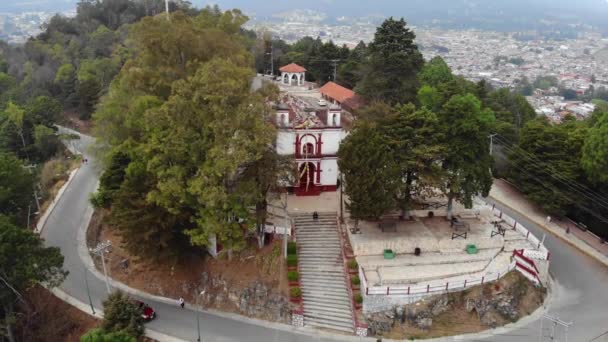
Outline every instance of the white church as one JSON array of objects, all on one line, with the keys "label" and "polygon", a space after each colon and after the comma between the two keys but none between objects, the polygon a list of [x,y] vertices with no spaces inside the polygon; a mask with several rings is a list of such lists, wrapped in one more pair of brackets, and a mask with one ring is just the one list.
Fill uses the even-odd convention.
[{"label": "white church", "polygon": [[298,167],[298,179],[296,184],[291,184],[286,188],[300,196],[315,196],[326,191],[336,191],[338,183],[339,175],[337,156],[340,144],[347,134],[343,127],[343,115],[341,106],[325,100],[317,88],[306,84],[304,79],[306,69],[295,64],[291,64],[286,67],[282,68],[281,86],[282,94],[281,102],[276,109],[276,125],[278,129],[277,144],[277,152],[281,155],[290,155],[294,157]]}]

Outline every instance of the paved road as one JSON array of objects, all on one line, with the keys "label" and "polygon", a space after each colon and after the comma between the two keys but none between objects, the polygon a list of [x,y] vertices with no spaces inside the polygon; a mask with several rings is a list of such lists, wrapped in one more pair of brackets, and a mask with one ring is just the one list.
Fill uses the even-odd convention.
[{"label": "paved road", "polygon": [[[588,341],[608,330],[608,292],[605,287],[608,282],[608,270],[595,261],[554,237],[547,235],[546,244],[552,253],[551,273],[557,278],[556,289],[559,299],[550,304],[549,312],[567,321],[574,321],[574,325],[570,330],[569,341]],[[89,195],[95,188],[98,181],[99,168],[89,155],[89,162],[78,172],[51,214],[43,230],[42,234],[48,245],[59,247],[65,258],[65,268],[71,272],[60,288],[66,293],[83,302],[88,302],[85,280],[86,267],[81,256],[84,242],[79,230],[87,225],[92,211],[88,201]],[[205,312],[200,318],[203,341],[261,341],[266,342],[277,341],[321,341],[360,340],[353,337],[322,335],[306,329],[296,329],[270,323],[256,324],[236,318],[229,318]],[[157,310],[158,318],[146,326],[156,331],[190,341],[196,341],[196,312],[188,309],[179,309],[177,305],[145,300]],[[520,329],[490,338],[478,338],[468,337],[464,340],[491,341],[539,341],[539,322],[535,321]],[[88,282],[94,306],[101,307],[101,302],[107,295],[104,282],[88,272]],[[522,223],[538,236],[543,236],[539,227],[509,210],[503,210]],[[93,142],[90,138],[83,136],[81,140],[74,142],[75,147],[82,151]],[[546,329],[544,334],[549,336],[550,330]],[[608,341],[601,338],[595,341]]]},{"label": "paved road", "polygon": [[[548,314],[573,323],[568,333],[568,340],[577,342],[590,341],[608,331],[608,292],[606,288],[608,281],[608,268],[594,259],[565,243],[559,238],[547,233],[545,245],[551,252],[550,272],[554,279],[553,290],[557,293],[556,300],[549,305]],[[547,321],[543,321],[544,331],[544,339],[540,340],[540,322],[536,321],[522,329],[507,333],[511,335],[520,335],[523,341],[550,341],[551,327]],[[540,239],[546,231],[524,217],[496,203],[490,199],[486,199],[491,203],[495,203],[498,208],[521,223]],[[498,336],[486,341],[513,341],[515,336]],[[594,341],[608,341],[608,334]],[[557,341],[565,341],[564,336],[558,336]],[[560,331],[563,335],[563,330],[556,329],[556,336]]]}]

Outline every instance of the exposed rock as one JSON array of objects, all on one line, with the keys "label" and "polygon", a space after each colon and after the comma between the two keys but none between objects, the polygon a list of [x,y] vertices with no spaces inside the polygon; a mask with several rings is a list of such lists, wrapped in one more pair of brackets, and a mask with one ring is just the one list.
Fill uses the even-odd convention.
[{"label": "exposed rock", "polygon": [[496,328],[497,326],[497,320],[496,313],[491,311],[487,311],[480,319],[481,323],[487,326],[492,328]]},{"label": "exposed rock", "polygon": [[373,335],[381,335],[392,330],[394,320],[388,317],[383,313],[376,313],[365,317],[368,324],[370,330]]},{"label": "exposed rock", "polygon": [[394,310],[394,314],[395,320],[399,321],[402,325],[404,323],[406,318],[405,315],[405,307],[403,306],[396,306]]},{"label": "exposed rock", "polygon": [[428,318],[420,318],[415,321],[415,325],[419,328],[425,330],[429,329],[432,325],[433,321],[432,318],[426,317]]},{"label": "exposed rock", "polygon": [[431,307],[431,312],[432,316],[436,316],[447,311],[449,308],[450,300],[449,302],[449,297],[446,295],[442,295],[437,298],[434,302]]},{"label": "exposed rock", "polygon": [[504,317],[512,321],[516,320],[518,318],[519,314],[517,307],[519,302],[512,296],[500,296],[496,304],[496,311]]},{"label": "exposed rock", "polygon": [[470,298],[466,300],[465,305],[465,309],[468,313],[472,312],[475,308],[476,304],[474,299],[470,299]]}]

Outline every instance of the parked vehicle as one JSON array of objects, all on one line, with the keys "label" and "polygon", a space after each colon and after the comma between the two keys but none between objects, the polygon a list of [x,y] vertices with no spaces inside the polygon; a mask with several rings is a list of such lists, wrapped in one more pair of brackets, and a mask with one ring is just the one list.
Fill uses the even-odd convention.
[{"label": "parked vehicle", "polygon": [[156,313],[154,309],[148,305],[143,302],[136,300],[133,301],[138,305],[141,310],[141,314],[143,319],[147,322],[152,320],[156,318]]}]

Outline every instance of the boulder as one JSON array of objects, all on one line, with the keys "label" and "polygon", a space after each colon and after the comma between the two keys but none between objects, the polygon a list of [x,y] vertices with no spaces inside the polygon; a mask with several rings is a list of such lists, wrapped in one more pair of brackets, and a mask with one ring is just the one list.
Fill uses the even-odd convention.
[{"label": "boulder", "polygon": [[390,318],[384,313],[377,313],[366,316],[366,321],[370,330],[371,330],[372,335],[381,335],[391,331],[394,323],[394,320]]}]

